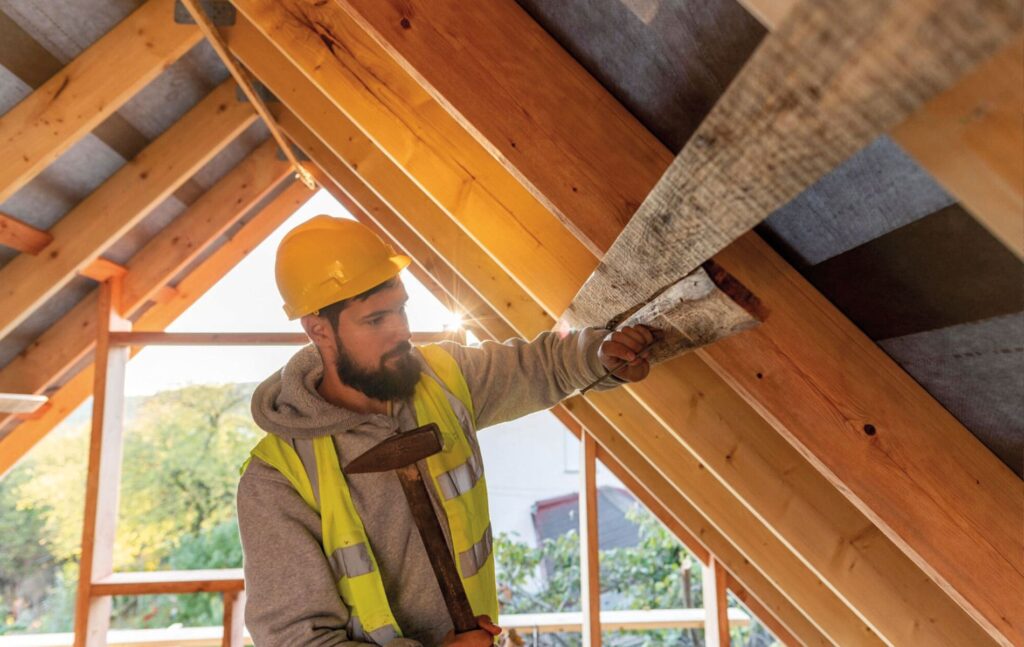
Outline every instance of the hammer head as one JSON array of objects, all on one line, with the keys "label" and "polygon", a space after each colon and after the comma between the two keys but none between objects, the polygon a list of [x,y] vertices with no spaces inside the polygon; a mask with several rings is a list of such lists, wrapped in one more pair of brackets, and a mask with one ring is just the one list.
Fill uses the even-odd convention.
[{"label": "hammer head", "polygon": [[355,474],[391,471],[411,465],[418,461],[441,451],[443,447],[443,441],[438,427],[435,423],[431,423],[387,439],[350,461],[344,468],[345,474]]}]

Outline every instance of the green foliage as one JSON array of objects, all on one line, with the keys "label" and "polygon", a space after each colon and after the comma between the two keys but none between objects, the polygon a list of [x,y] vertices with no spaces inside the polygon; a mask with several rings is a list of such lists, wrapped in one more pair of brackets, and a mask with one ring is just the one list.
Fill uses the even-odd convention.
[{"label": "green foliage", "polygon": [[[115,570],[151,570],[240,567],[241,553],[234,504],[239,466],[262,435],[249,416],[250,385],[195,386],[160,393],[141,402],[136,416],[126,422],[118,530],[115,542]],[[27,630],[37,632],[70,631],[76,585],[88,438],[88,423],[57,430],[0,482],[0,625],[0,633]],[[220,624],[222,609],[219,595],[199,595],[114,598],[112,626],[123,628]],[[31,600],[11,583],[36,592]]]}]

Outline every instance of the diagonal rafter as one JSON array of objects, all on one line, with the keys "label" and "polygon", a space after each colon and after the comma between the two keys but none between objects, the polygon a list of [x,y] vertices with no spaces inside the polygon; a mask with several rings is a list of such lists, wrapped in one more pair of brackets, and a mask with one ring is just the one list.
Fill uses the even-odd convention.
[{"label": "diagonal rafter", "polygon": [[[222,178],[191,207],[174,220],[132,257],[127,264],[122,289],[121,306],[126,317],[132,318],[183,269],[288,175],[288,165],[277,158],[275,143],[265,142]],[[0,392],[42,393],[94,348],[96,340],[96,294],[95,289],[0,371]]]},{"label": "diagonal rafter", "polygon": [[[163,330],[209,289],[313,195],[302,183],[292,181],[263,207],[223,244],[179,282],[168,295],[145,312],[134,324],[136,330]],[[0,477],[8,470],[46,434],[76,409],[90,396],[93,379],[93,370],[91,362],[67,381],[50,398],[51,407],[41,416],[23,422],[0,438]],[[132,349],[133,354],[140,349]]]},{"label": "diagonal rafter", "polygon": [[0,118],[0,203],[4,202],[77,141],[117,110],[140,89],[201,40],[201,34],[195,26],[178,24],[172,20],[174,0],[149,0],[71,62],[66,67]]},{"label": "diagonal rafter", "polygon": [[54,239],[39,256],[18,255],[0,270],[0,337],[6,336],[37,307],[70,281],[77,272],[90,263],[212,158],[255,120],[256,116],[250,105],[234,99],[234,82],[229,81],[220,85],[145,149],[63,217],[50,231]]}]

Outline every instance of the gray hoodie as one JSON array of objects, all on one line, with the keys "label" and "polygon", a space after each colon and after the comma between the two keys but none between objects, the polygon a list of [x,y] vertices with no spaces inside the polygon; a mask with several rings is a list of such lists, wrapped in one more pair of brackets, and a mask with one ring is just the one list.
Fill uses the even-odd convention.
[{"label": "gray hoodie", "polygon": [[[247,597],[245,621],[257,647],[348,646],[368,644],[353,640],[348,631],[349,613],[339,597],[331,570],[322,548],[320,517],[304,502],[283,475],[254,457],[240,479],[237,498]],[[587,329],[566,334],[543,333],[530,342],[515,338],[502,344],[487,341],[478,347],[442,344],[460,366],[468,384],[479,429],[549,408],[604,373],[596,351],[607,330]],[[347,476],[351,494],[377,560],[391,609],[405,637],[391,641],[387,647],[434,646],[453,628],[423,545],[409,513],[398,481],[393,472]],[[261,384],[253,395],[252,417],[263,430],[286,439],[306,439],[326,435],[333,437],[342,464],[397,432],[416,425],[410,402],[394,402],[393,415],[361,414],[329,404],[316,391],[324,366],[314,346],[305,346],[284,367]],[[618,384],[609,378],[602,388]]]}]

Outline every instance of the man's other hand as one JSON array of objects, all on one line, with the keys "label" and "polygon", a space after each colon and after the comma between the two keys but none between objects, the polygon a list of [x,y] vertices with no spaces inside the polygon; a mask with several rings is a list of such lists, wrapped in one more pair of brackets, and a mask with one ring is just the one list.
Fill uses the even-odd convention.
[{"label": "man's other hand", "polygon": [[456,635],[454,631],[450,631],[443,640],[442,645],[446,646],[469,647],[491,647],[494,642],[494,638],[502,632],[501,628],[493,624],[489,617],[485,615],[477,616],[479,629]]},{"label": "man's other hand", "polygon": [[598,350],[598,357],[606,370],[618,369],[613,371],[613,375],[628,382],[635,382],[644,379],[650,371],[649,357],[651,344],[662,337],[662,331],[643,325],[626,327],[608,334],[602,342]]}]

